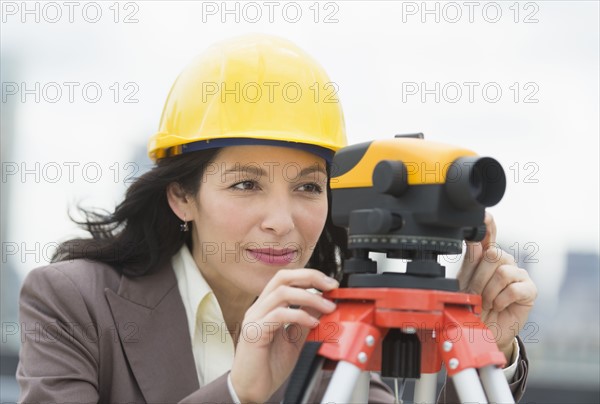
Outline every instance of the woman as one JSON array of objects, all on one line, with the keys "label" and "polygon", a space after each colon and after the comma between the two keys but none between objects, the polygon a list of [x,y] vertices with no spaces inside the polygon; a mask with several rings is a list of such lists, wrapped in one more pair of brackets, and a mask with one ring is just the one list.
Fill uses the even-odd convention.
[{"label": "woman", "polygon": [[[84,224],[93,237],[64,242],[51,265],[30,272],[21,293],[21,318],[24,337],[17,377],[22,389],[21,402],[279,402],[308,330],[317,324],[320,315],[334,311],[335,304],[310,291],[336,289],[339,260],[345,253],[345,231],[334,226],[329,219],[328,179],[332,154],[346,143],[341,106],[331,94],[331,83],[321,66],[292,43],[263,35],[238,38],[211,48],[181,73],[171,90],[164,109],[159,132],[149,141],[149,153],[157,165],[131,185],[124,200],[110,216],[90,212]],[[493,247],[495,235],[493,219],[487,218],[489,233],[484,243],[468,247],[471,254],[461,270],[461,287],[482,294],[487,321],[494,322],[504,331],[497,343],[508,359],[507,376],[517,399],[524,389],[527,363],[522,348],[515,340],[515,322],[522,328],[536,294],[533,283],[508,255]],[[373,376],[370,392],[371,402],[394,402],[391,393],[379,379]],[[287,324],[299,325],[302,335],[291,337]],[[485,254],[502,255],[496,260],[485,260]]]}]

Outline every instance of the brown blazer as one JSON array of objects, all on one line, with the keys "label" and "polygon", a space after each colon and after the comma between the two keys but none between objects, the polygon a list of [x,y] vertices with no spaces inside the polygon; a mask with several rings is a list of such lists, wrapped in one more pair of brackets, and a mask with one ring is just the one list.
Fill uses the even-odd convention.
[{"label": "brown blazer", "polygon": [[[227,386],[227,373],[200,389],[198,382],[185,311],[172,267],[166,266],[155,274],[137,278],[129,278],[121,275],[107,265],[83,260],[74,260],[54,264],[31,271],[26,278],[21,291],[20,310],[22,341],[17,377],[21,390],[20,402],[51,403],[232,403]],[[391,391],[375,376],[371,381],[369,402],[393,402]],[[511,388],[518,400],[524,390],[527,368],[527,361],[522,347],[523,357]],[[449,388],[439,397],[444,401],[457,401],[453,390]],[[269,402],[281,402],[285,390],[286,384],[275,393]],[[322,384],[311,401],[316,401],[324,392],[326,384]]]}]

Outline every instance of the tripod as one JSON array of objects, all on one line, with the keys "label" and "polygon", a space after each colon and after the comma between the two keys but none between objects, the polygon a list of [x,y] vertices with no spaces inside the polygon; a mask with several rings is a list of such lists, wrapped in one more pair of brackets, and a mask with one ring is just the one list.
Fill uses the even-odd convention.
[{"label": "tripod", "polygon": [[476,314],[481,311],[481,300],[479,296],[453,292],[390,288],[341,288],[325,295],[338,301],[338,308],[335,312],[323,317],[319,327],[314,329],[307,339],[318,342],[307,343],[300,360],[306,362],[296,369],[290,384],[296,387],[288,391],[285,402],[305,402],[309,397],[320,367],[325,364],[324,359],[338,362],[322,403],[368,402],[368,371],[377,371],[387,367],[387,375],[395,377],[419,377],[416,383],[414,403],[433,403],[436,399],[436,376],[443,362],[455,386],[461,401],[479,403],[492,402],[507,403],[514,402],[502,370],[498,366],[505,365],[505,357],[497,348],[495,342],[486,336],[486,328]]},{"label": "tripod", "polygon": [[[341,288],[324,294],[337,302],[337,310],[321,318],[320,325],[311,331],[291,379],[284,401],[288,403],[306,402],[321,370],[337,364],[331,381],[323,399],[324,403],[368,402],[368,371],[381,371],[383,377],[416,378],[415,402],[435,402],[436,375],[444,364],[462,402],[514,402],[501,368],[507,362],[478,316],[482,309],[480,296],[460,293],[457,280],[445,278],[445,268],[437,262],[438,255],[462,253],[462,240],[481,241],[487,232],[484,223],[485,207],[493,206],[501,200],[506,187],[504,171],[497,161],[488,157],[478,157],[469,150],[423,140],[422,133],[350,146],[337,152],[332,163],[338,174],[331,179],[333,223],[348,229],[348,248],[353,256],[343,262],[344,277]],[[384,252],[388,258],[408,259],[406,273],[377,273],[377,264],[369,258],[369,252]]]}]

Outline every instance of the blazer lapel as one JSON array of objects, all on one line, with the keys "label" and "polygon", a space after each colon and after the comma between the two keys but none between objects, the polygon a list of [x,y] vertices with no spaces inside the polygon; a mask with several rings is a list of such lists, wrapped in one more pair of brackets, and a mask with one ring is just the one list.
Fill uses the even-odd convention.
[{"label": "blazer lapel", "polygon": [[192,351],[186,315],[173,270],[170,264],[162,268],[154,274],[135,278],[122,277],[117,293],[109,289],[105,291],[124,351],[137,382],[147,402],[171,402],[185,397],[199,388],[197,373]]}]

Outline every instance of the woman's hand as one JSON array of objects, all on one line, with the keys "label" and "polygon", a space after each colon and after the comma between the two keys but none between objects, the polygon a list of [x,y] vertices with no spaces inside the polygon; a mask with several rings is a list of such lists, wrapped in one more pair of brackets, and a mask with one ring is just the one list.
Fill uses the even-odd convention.
[{"label": "woman's hand", "polygon": [[[278,389],[289,376],[296,363],[309,330],[317,325],[320,314],[332,312],[335,308],[334,303],[306,290],[312,287],[326,292],[336,288],[340,285],[333,279],[314,269],[296,269],[294,270],[280,270],[268,283],[258,298],[245,314],[230,376],[233,387],[241,402],[264,402]],[[293,324],[289,329],[285,329],[285,324]]]},{"label": "woman's hand", "polygon": [[467,243],[467,249],[462,266],[458,274],[459,285],[462,291],[481,295],[483,308],[482,319],[495,335],[498,347],[505,355],[509,364],[512,356],[513,346],[513,339],[524,326],[530,311],[537,296],[537,289],[526,271],[518,267],[513,257],[496,246],[496,225],[492,216],[486,212],[485,221],[487,232],[483,242]]}]

